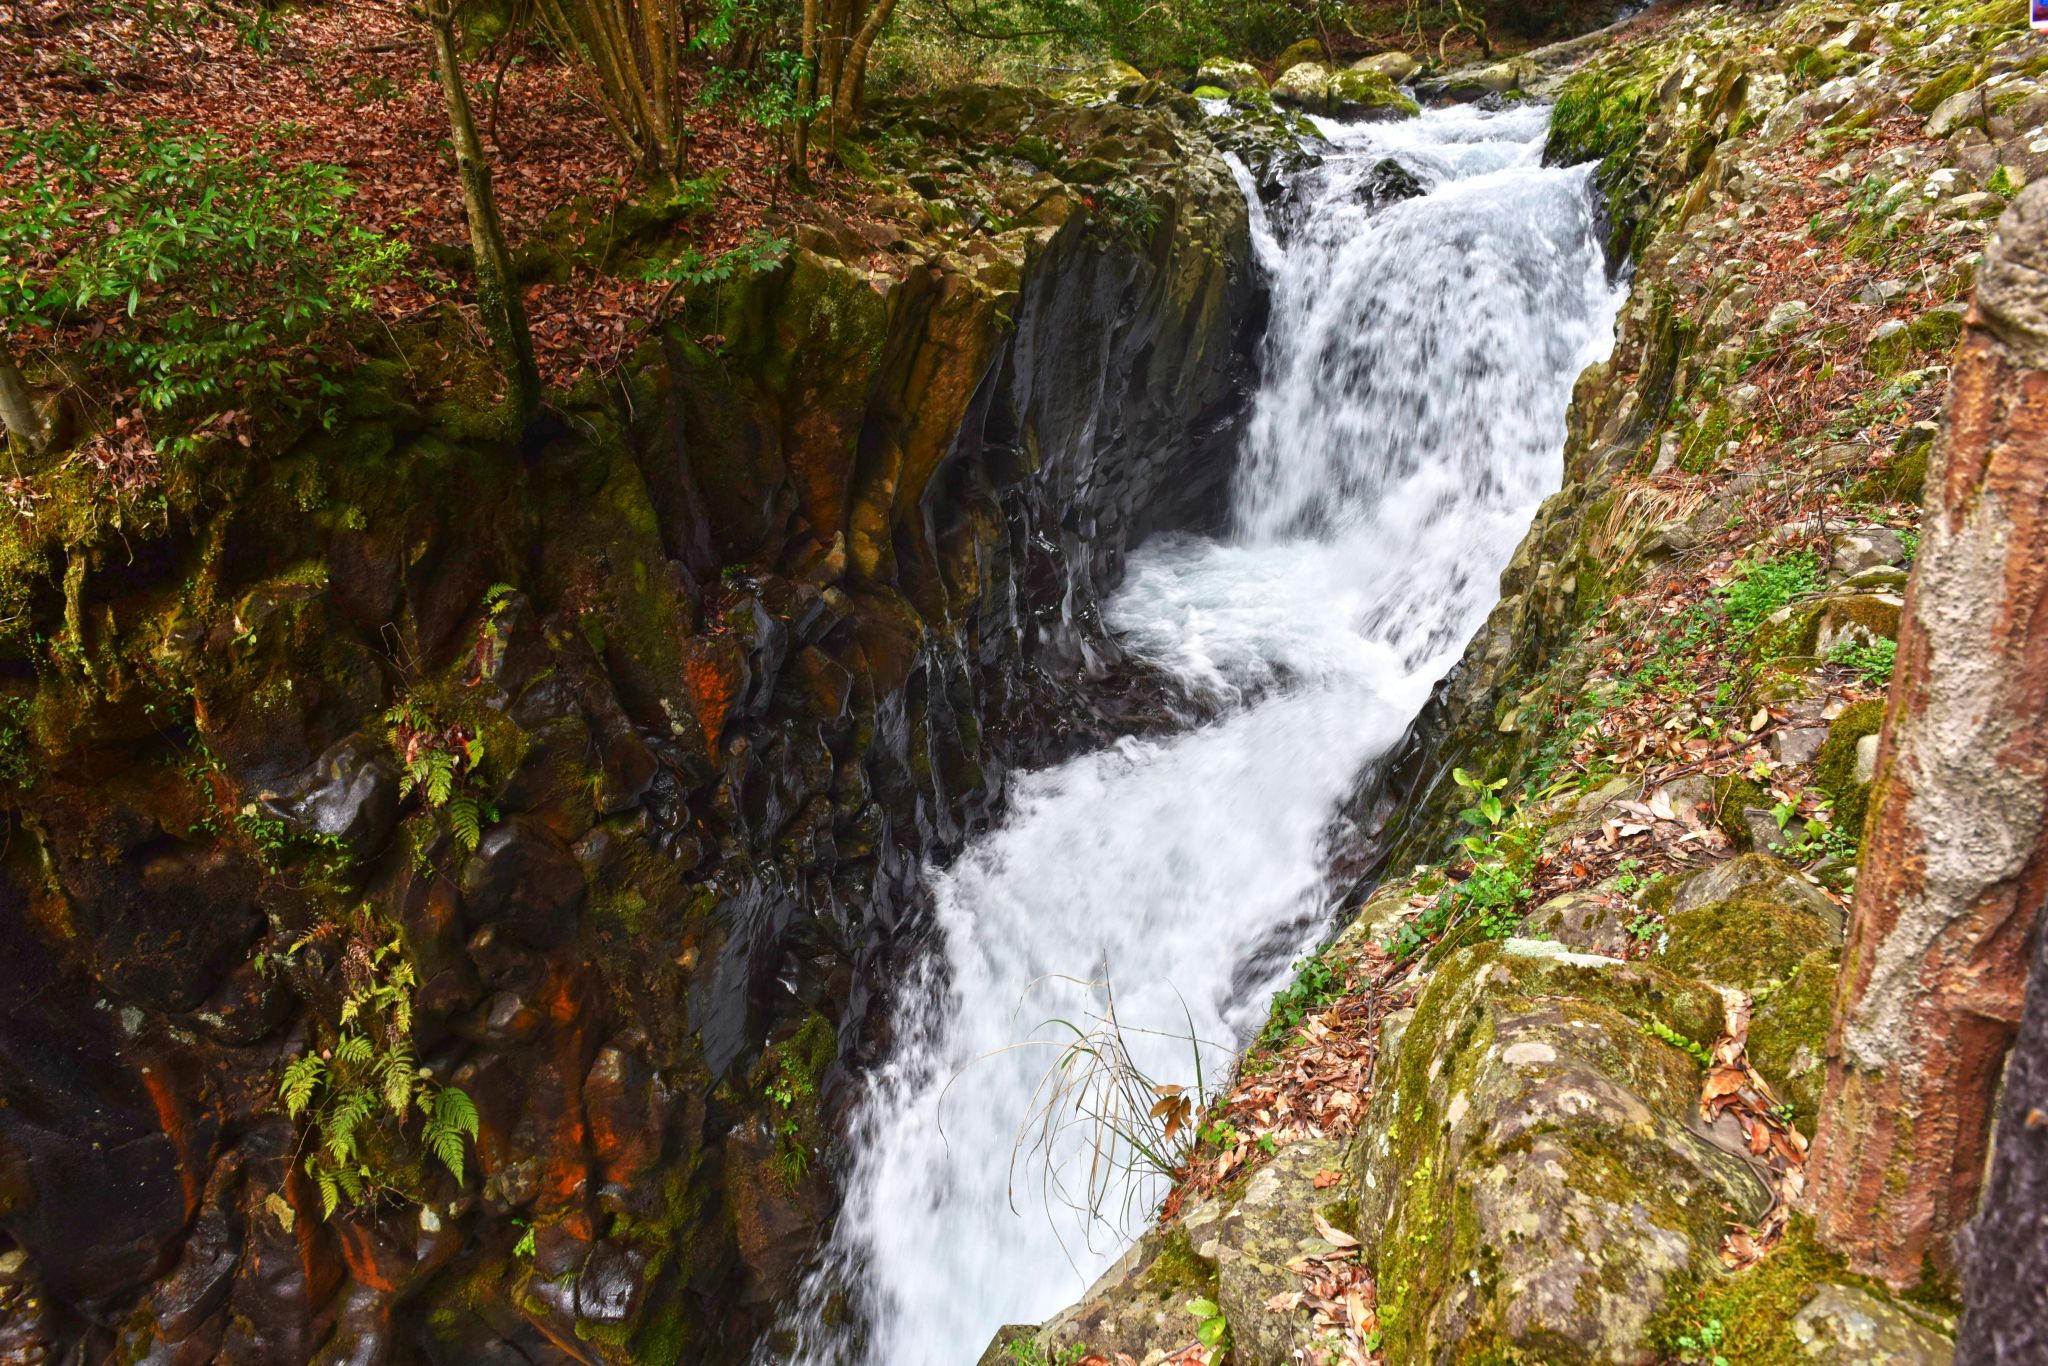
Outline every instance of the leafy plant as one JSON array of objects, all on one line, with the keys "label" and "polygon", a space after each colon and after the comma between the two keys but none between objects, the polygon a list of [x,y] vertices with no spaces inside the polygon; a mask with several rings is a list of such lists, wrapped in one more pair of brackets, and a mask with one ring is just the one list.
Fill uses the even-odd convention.
[{"label": "leafy plant", "polygon": [[339,966],[344,986],[341,1007],[331,1044],[288,1063],[278,1093],[289,1116],[308,1120],[307,1135],[316,1142],[302,1164],[322,1195],[323,1217],[331,1217],[343,1199],[365,1204],[394,1189],[385,1163],[372,1159],[372,1135],[384,1138],[386,1147],[402,1139],[402,1128],[414,1108],[423,1116],[418,1143],[462,1182],[466,1170],[464,1138],[477,1135],[481,1123],[474,1104],[461,1089],[436,1085],[429,1070],[419,1066],[412,1045],[414,972],[396,930],[387,938],[368,907],[363,907],[348,926],[322,925],[299,939],[284,956],[289,961],[338,937],[345,943]]},{"label": "leafy plant", "polygon": [[1144,188],[1133,181],[1121,177],[1106,184],[1083,192],[1083,198],[1112,237],[1139,251],[1146,249],[1162,216],[1161,211]]},{"label": "leafy plant", "polygon": [[1227,1350],[1229,1342],[1229,1325],[1219,1306],[1208,1298],[1197,1298],[1186,1305],[1186,1311],[1198,1320],[1197,1337],[1203,1346],[1220,1350]]},{"label": "leafy plant", "polygon": [[483,827],[499,819],[495,805],[477,796],[459,794],[460,784],[482,764],[486,747],[480,735],[459,725],[442,726],[415,696],[403,696],[385,713],[386,737],[400,758],[400,799],[418,794],[430,812],[439,812],[463,853],[473,852],[479,843]]},{"label": "leafy plant", "polygon": [[0,146],[0,170],[12,183],[0,195],[0,331],[22,344],[56,343],[113,372],[117,383],[138,385],[143,408],[162,412],[257,385],[280,386],[290,366],[272,348],[303,336],[321,317],[363,306],[365,289],[403,260],[382,238],[344,223],[340,205],[352,190],[339,167],[309,163],[283,164],[263,150],[237,151],[225,138],[180,124],[147,120],[130,129],[69,123],[17,129]]},{"label": "leafy plant", "polygon": [[1738,565],[1735,579],[1715,589],[1723,601],[1733,633],[1739,637],[1749,637],[1771,615],[1796,598],[1816,590],[1819,585],[1815,558],[1808,552],[1780,555],[1768,561]]},{"label": "leafy plant", "polygon": [[1056,1352],[1040,1347],[1030,1336],[1010,1344],[1005,1350],[1004,1360],[1014,1366],[1075,1366],[1088,1351],[1083,1344],[1073,1344]]},{"label": "leafy plant", "polygon": [[1726,1334],[1718,1320],[1709,1319],[1696,1333],[1679,1338],[1678,1346],[1682,1354],[1681,1360],[1691,1366],[1729,1366],[1728,1359],[1717,1351]]},{"label": "leafy plant", "polygon": [[1871,686],[1884,686],[1889,684],[1895,666],[1897,649],[1896,642],[1881,638],[1860,642],[1852,638],[1846,638],[1837,642],[1829,651],[1828,658],[1832,661],[1854,670]]},{"label": "leafy plant", "polygon": [[1688,1054],[1703,1068],[1711,1065],[1711,1054],[1707,1048],[1673,1029],[1659,1020],[1652,1019],[1642,1025],[1645,1031]]},{"label": "leafy plant", "polygon": [[1324,1007],[1342,991],[1342,979],[1321,957],[1311,957],[1296,964],[1297,972],[1293,981],[1273,998],[1269,1020],[1262,1034],[1262,1040],[1269,1042],[1282,1036],[1299,1025],[1306,1016]]}]

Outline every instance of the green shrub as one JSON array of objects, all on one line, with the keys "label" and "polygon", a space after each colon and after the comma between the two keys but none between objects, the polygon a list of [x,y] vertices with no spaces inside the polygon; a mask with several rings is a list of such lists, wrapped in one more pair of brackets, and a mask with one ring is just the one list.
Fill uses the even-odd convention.
[{"label": "green shrub", "polygon": [[286,380],[290,366],[275,350],[281,342],[303,339],[319,318],[366,306],[365,290],[397,269],[406,248],[344,222],[341,203],[352,191],[340,168],[308,162],[288,164],[259,149],[240,153],[220,135],[162,121],[146,121],[130,129],[73,123],[16,130],[4,142],[4,169],[22,180],[0,195],[0,331],[25,351],[41,344],[76,350],[119,388],[134,385],[145,408],[161,413]]}]

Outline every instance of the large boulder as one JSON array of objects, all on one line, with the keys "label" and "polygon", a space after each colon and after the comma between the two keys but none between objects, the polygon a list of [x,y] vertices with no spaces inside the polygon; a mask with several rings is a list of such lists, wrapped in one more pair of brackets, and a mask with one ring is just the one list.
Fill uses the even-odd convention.
[{"label": "large boulder", "polygon": [[1196,75],[1196,85],[1220,89],[1231,94],[1246,92],[1265,92],[1268,83],[1253,66],[1246,62],[1217,57],[1203,62]]},{"label": "large boulder", "polygon": [[1276,81],[1297,66],[1305,63],[1326,64],[1328,54],[1320,40],[1308,37],[1287,47],[1275,61],[1273,69]]},{"label": "large boulder", "polygon": [[1419,106],[1387,76],[1379,71],[1354,69],[1332,73],[1326,85],[1329,111],[1337,117],[1354,120],[1373,120],[1412,117],[1419,114]]},{"label": "large boulder", "polygon": [[1318,61],[1302,61],[1291,66],[1277,77],[1272,87],[1272,97],[1277,103],[1315,113],[1326,113],[1328,108],[1331,72],[1328,66]]},{"label": "large boulder", "polygon": [[281,791],[264,795],[258,803],[266,815],[306,837],[337,840],[356,858],[366,858],[382,850],[396,827],[399,810],[399,768],[387,749],[367,734],[357,733],[335,743]]},{"label": "large boulder", "polygon": [[515,816],[484,833],[475,852],[462,869],[461,888],[466,913],[472,921],[496,923],[518,945],[541,952],[556,946],[572,933],[587,894],[585,875],[577,860],[555,835],[534,820]]},{"label": "large boulder", "polygon": [[1454,952],[1427,982],[1394,1057],[1380,1060],[1381,1082],[1354,1162],[1360,1202],[1359,1233],[1374,1253],[1388,1366],[1440,1361],[1450,1353],[1528,1357],[1556,1365],[1646,1366],[1657,1357],[1645,1329],[1671,1298],[1718,1268],[1717,1248],[1730,1217],[1754,1222],[1771,1204],[1770,1188],[1747,1159],[1718,1147],[1698,1122],[1699,1068],[1686,1053],[1647,1032],[1653,1023],[1697,1043],[1711,1043],[1723,1027],[1718,993],[1646,965],[1583,966],[1554,956],[1526,957],[1486,944]]},{"label": "large boulder", "polygon": [[1387,51],[1362,59],[1352,64],[1351,71],[1374,71],[1397,83],[1403,82],[1421,70],[1421,63],[1408,53],[1397,51]]}]

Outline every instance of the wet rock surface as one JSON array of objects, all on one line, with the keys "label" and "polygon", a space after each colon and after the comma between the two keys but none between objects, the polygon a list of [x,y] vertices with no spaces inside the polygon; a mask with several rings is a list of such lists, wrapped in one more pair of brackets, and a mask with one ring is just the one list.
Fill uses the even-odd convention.
[{"label": "wet rock surface", "polygon": [[[1093,94],[958,90],[881,112],[881,128],[937,128],[967,150],[1034,137],[1062,151],[1014,229],[948,237],[945,185],[886,233],[810,231],[785,264],[738,291],[722,348],[677,333],[648,340],[614,380],[582,386],[523,433],[406,399],[402,366],[369,361],[348,377],[338,428],[257,443],[134,562],[75,547],[68,600],[95,623],[86,666],[27,699],[68,751],[10,807],[0,865],[0,1230],[0,1336],[12,1358],[170,1363],[739,1361],[749,1352],[832,1217],[835,1128],[890,1033],[876,1003],[926,913],[915,868],[952,852],[996,814],[1006,772],[1187,721],[1191,704],[1120,652],[1099,608],[1144,536],[1215,520],[1260,319],[1244,204],[1191,99],[1112,71]],[[413,973],[411,1043],[428,1078],[473,1100],[480,1125],[462,1177],[419,1156],[419,1124],[383,1124],[366,1155],[392,1193],[327,1212],[303,1162],[308,1132],[277,1109],[280,1069],[333,1043],[372,946],[392,941]],[[1272,109],[1217,126],[1264,155],[1269,180],[1304,153]],[[1158,211],[1142,232],[1091,211],[1092,161]],[[184,705],[189,725],[158,724],[143,704]]]}]

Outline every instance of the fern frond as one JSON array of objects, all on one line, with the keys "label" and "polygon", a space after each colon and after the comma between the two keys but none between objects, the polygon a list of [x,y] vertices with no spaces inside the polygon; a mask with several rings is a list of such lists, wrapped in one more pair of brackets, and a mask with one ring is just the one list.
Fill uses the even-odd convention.
[{"label": "fern frond", "polygon": [[473,1138],[480,1132],[480,1115],[472,1099],[460,1088],[449,1086],[440,1089],[435,1098],[435,1119]]},{"label": "fern frond", "polygon": [[[359,1066],[369,1061],[372,1055],[372,1045],[369,1038],[362,1034],[350,1034],[343,1037],[334,1050],[336,1062],[351,1066]],[[349,1014],[348,1005],[344,1005],[344,1015]],[[348,1004],[355,1004],[352,997]]]},{"label": "fern frond", "polygon": [[436,806],[445,805],[452,794],[454,778],[454,756],[444,751],[437,751],[431,755],[427,796],[430,804]]},{"label": "fern frond", "polygon": [[355,1130],[369,1118],[373,1102],[369,1090],[359,1087],[346,1091],[328,1111],[324,1125],[327,1150],[338,1164],[352,1160],[356,1150]]},{"label": "fern frond", "polygon": [[316,1054],[308,1053],[295,1060],[287,1066],[280,1088],[280,1095],[289,1116],[296,1119],[309,1103],[324,1070],[324,1062]]},{"label": "fern frond", "polygon": [[444,1087],[435,1097],[432,1114],[423,1131],[423,1142],[453,1174],[459,1183],[465,1179],[466,1152],[463,1140],[465,1135],[473,1137],[480,1131],[480,1119],[473,1103],[460,1088]]},{"label": "fern frond", "polygon": [[481,833],[478,804],[474,799],[464,798],[451,801],[447,807],[451,832],[465,853],[473,852],[477,848]]},{"label": "fern frond", "polygon": [[316,1183],[322,1200],[323,1218],[331,1218],[339,1204],[340,1195],[334,1175],[324,1167],[313,1168],[313,1158],[308,1159],[308,1168]]}]

